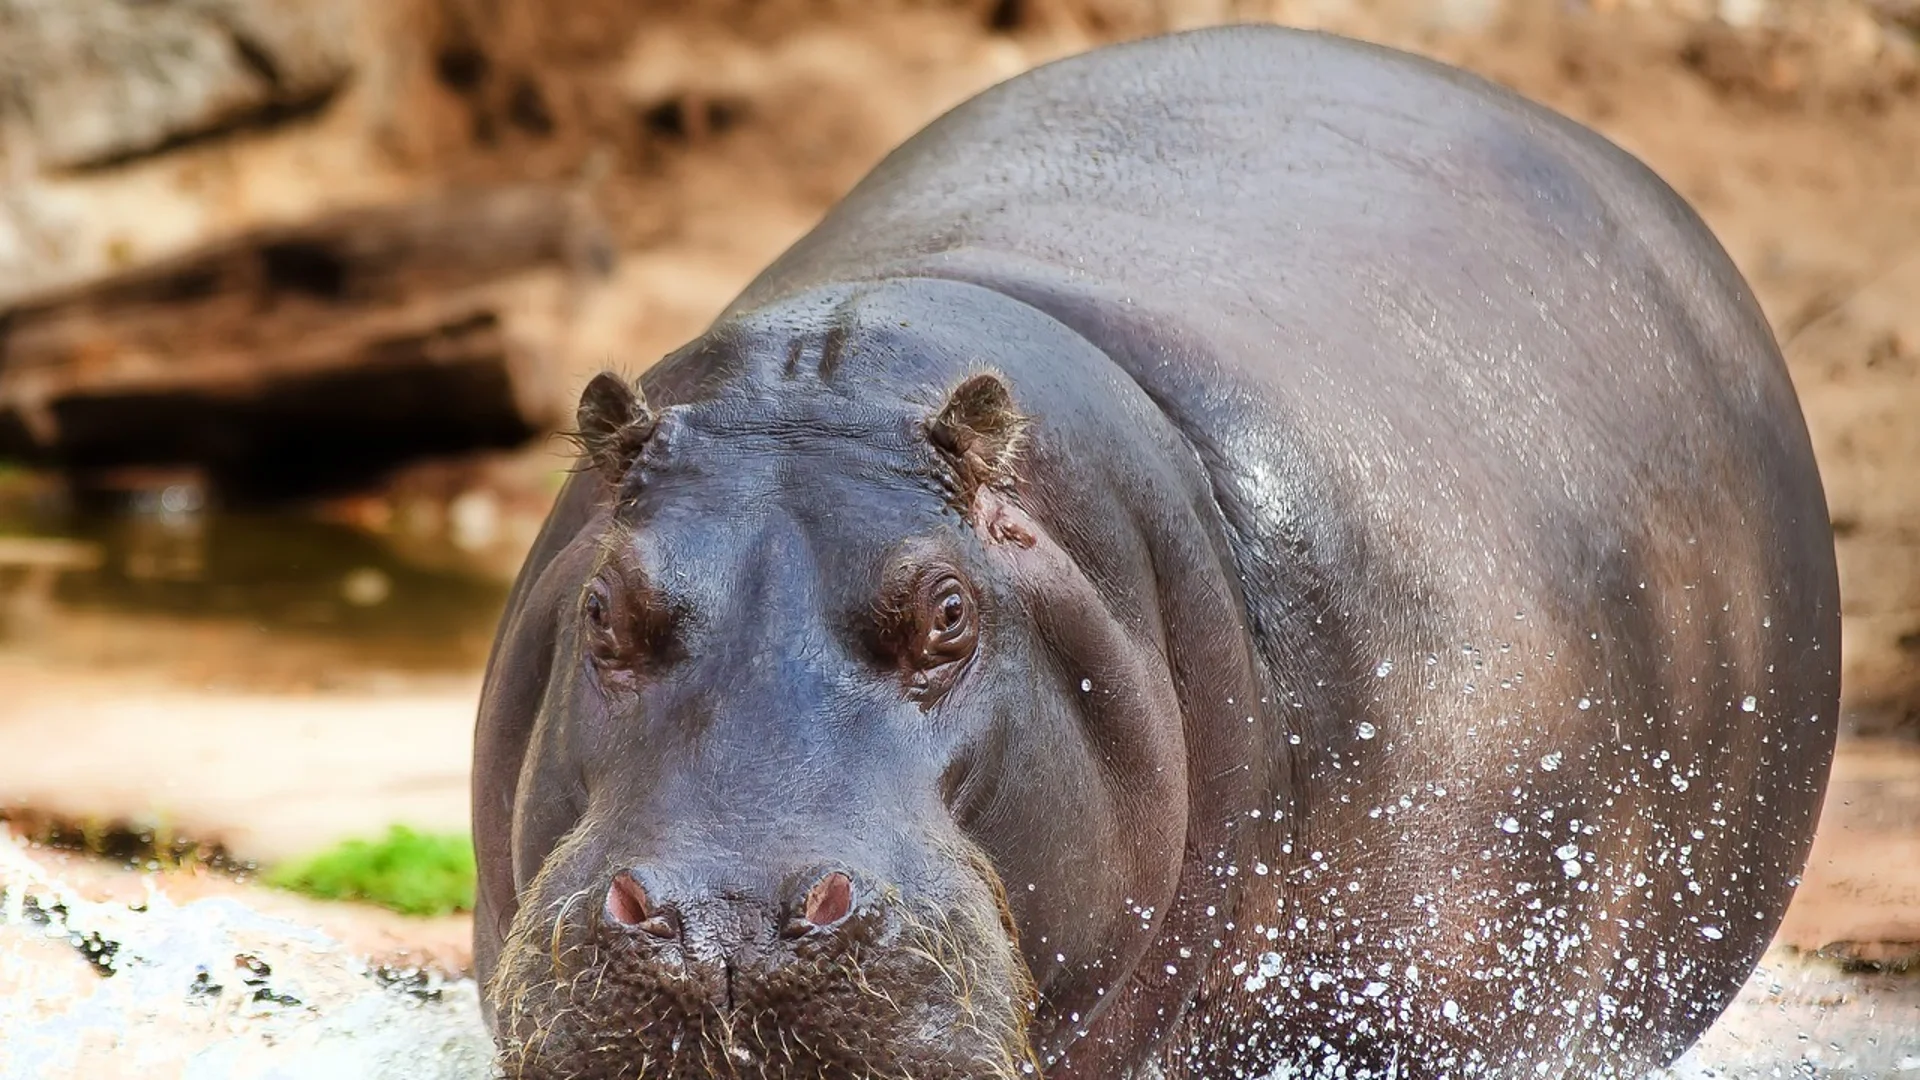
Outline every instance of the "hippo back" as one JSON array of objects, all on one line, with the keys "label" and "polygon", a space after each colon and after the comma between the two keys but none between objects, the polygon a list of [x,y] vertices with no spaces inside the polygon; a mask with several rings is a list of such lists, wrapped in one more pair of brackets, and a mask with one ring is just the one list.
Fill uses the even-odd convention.
[{"label": "hippo back", "polygon": [[[1649,170],[1595,134],[1477,78],[1396,52],[1313,33],[1235,26],[1116,47],[1049,65],[966,102],[895,152],[733,304],[733,317],[829,283],[933,276],[980,284],[1044,310],[1105,351],[1185,434],[1213,487],[1267,674],[1280,827],[1239,921],[1288,928],[1259,942],[1244,930],[1228,949],[1210,1000],[1244,1002],[1245,965],[1272,950],[1292,969],[1321,971],[1304,999],[1359,1019],[1369,992],[1432,1020],[1428,1060],[1471,1047],[1542,1046],[1574,1076],[1671,1059],[1725,1007],[1777,925],[1811,841],[1836,731],[1839,631],[1834,555],[1822,489],[1791,383],[1765,320],[1730,260],[1692,211]],[[1190,1045],[1234,1042],[1245,1007],[1196,1009]]]}]

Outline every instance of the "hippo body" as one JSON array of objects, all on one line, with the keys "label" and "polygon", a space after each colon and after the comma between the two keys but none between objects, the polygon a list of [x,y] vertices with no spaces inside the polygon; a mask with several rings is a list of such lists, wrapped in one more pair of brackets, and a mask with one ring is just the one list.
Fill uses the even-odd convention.
[{"label": "hippo body", "polygon": [[[1794,392],[1767,323],[1730,260],[1692,211],[1648,169],[1592,132],[1474,77],[1385,48],[1280,28],[1228,27],[1113,46],[1039,68],[969,100],[902,146],[745,291],[702,337],[645,372],[639,393],[604,375],[582,397],[582,458],[517,583],[488,674],[476,742],[477,956],[510,1072],[531,1076],[1012,1077],[1635,1077],[1675,1059],[1731,1000],[1775,931],[1803,867],[1824,791],[1838,717],[1839,603],[1825,499]],[[948,925],[936,948],[900,928]]]}]

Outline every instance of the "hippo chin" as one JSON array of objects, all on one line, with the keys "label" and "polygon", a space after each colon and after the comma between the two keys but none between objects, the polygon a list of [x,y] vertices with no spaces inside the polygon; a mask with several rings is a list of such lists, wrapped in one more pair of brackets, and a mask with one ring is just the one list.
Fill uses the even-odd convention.
[{"label": "hippo chin", "polygon": [[578,406],[579,461],[516,583],[487,674],[475,753],[476,956],[504,1066],[510,1076],[863,1078],[1634,1077],[1676,1058],[1729,1003],[1777,927],[1809,848],[1836,734],[1839,628],[1833,542],[1803,420],[1776,345],[1745,284],[1698,218],[1650,172],[1594,134],[1473,77],[1396,52],[1312,33],[1237,26],[1114,46],[1037,69],[961,105],[892,155],[699,337],[633,381],[598,375]]}]

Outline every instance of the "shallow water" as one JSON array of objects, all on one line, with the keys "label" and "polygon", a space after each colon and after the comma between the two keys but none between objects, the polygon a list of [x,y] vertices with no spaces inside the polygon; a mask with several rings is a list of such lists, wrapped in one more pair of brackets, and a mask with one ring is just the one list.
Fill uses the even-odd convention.
[{"label": "shallow water", "polygon": [[0,498],[0,653],[34,653],[55,661],[75,661],[114,637],[114,624],[178,630],[226,626],[246,631],[222,661],[237,668],[284,641],[326,646],[345,664],[416,670],[469,670],[482,664],[509,587],[510,570],[475,560],[445,533],[413,534],[396,527],[386,537],[296,511],[225,511],[206,508],[192,489],[166,488],[111,512],[79,513]]}]

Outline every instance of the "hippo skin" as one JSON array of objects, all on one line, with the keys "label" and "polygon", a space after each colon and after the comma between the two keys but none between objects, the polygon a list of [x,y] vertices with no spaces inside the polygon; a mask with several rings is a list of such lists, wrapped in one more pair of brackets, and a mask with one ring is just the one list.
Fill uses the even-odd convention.
[{"label": "hippo skin", "polygon": [[1804,422],[1776,342],[1743,279],[1695,213],[1651,171],[1594,133],[1474,76],[1395,51],[1317,33],[1238,25],[1109,46],[1037,68],[968,100],[897,149],[690,343],[632,378],[602,372],[580,398],[577,463],[518,579],[488,669],[475,746],[476,954],[504,1070],[525,1077],[1015,1078],[1627,1078],[1672,1062],[1729,1004],[1778,927],[1810,848],[1836,737],[1840,627],[1833,540]]}]

